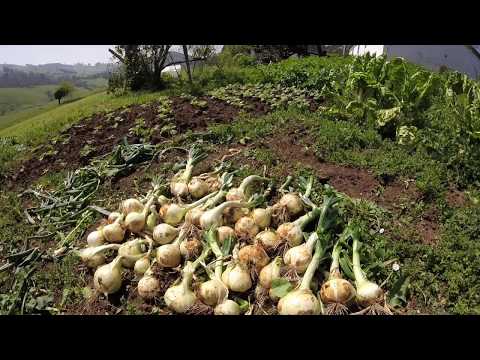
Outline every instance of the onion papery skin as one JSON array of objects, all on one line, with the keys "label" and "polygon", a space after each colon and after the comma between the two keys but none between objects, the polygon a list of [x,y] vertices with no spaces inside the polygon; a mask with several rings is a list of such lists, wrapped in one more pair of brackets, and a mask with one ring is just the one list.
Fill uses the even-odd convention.
[{"label": "onion papery skin", "polygon": [[226,195],[226,200],[229,201],[243,201],[244,199],[244,193],[238,188],[231,188]]},{"label": "onion papery skin", "polygon": [[117,221],[117,222],[107,225],[102,228],[102,232],[104,237],[107,242],[114,243],[119,243],[123,241],[125,236],[125,230],[118,220]]},{"label": "onion papery skin", "polygon": [[298,246],[290,248],[284,255],[284,263],[289,267],[295,269],[298,274],[303,274],[306,270],[309,264],[312,259],[312,252],[308,248],[306,244],[303,244]]},{"label": "onion papery skin", "polygon": [[168,224],[164,223],[158,225],[154,228],[153,235],[153,239],[157,244],[164,245],[169,243],[173,241],[178,235],[180,231],[180,229],[174,227]]},{"label": "onion papery skin", "polygon": [[228,299],[222,303],[217,305],[214,309],[214,314],[217,315],[239,315],[241,314],[241,310],[239,305],[234,301],[229,299]]},{"label": "onion papery skin", "polygon": [[181,314],[186,312],[194,304],[197,299],[195,294],[188,288],[187,288],[181,284],[174,286],[170,287],[164,294],[164,300],[167,306],[174,311]]},{"label": "onion papery skin", "polygon": [[163,245],[157,248],[156,255],[157,262],[161,267],[174,268],[180,265],[181,261],[181,255],[180,248],[178,243],[169,244]]},{"label": "onion papery skin", "polygon": [[378,285],[374,283],[369,281],[365,281],[360,284],[357,284],[356,297],[357,302],[363,307],[367,307],[374,304],[383,302],[383,297],[384,293],[382,289]]},{"label": "onion papery skin", "polygon": [[259,242],[266,250],[271,250],[276,249],[279,245],[283,243],[283,240],[278,236],[276,232],[267,229],[257,234],[255,238],[255,241]]},{"label": "onion papery skin", "polygon": [[280,315],[319,315],[321,312],[321,307],[317,297],[313,294],[311,290],[307,289],[298,289],[290,292],[279,300],[277,308]]},{"label": "onion papery skin", "polygon": [[201,242],[201,241],[196,238],[191,238],[191,239],[181,242],[180,247],[180,251],[182,256],[189,260],[193,259],[197,257],[201,254],[203,246]]},{"label": "onion papery skin", "polygon": [[303,212],[304,209],[302,201],[299,197],[298,195],[290,193],[283,195],[279,202],[280,205],[286,208],[290,215],[294,216],[298,215]]},{"label": "onion papery skin", "polygon": [[172,195],[173,195],[177,197],[185,197],[189,194],[189,190],[187,184],[183,182],[172,182],[170,188]]},{"label": "onion papery skin", "polygon": [[116,220],[122,216],[122,214],[118,212],[111,212],[109,215],[107,220],[109,224],[114,223]]},{"label": "onion papery skin", "polygon": [[179,205],[174,203],[169,203],[171,204],[166,204],[161,207],[159,214],[162,219],[163,219],[164,223],[166,223],[170,225],[175,226],[181,223],[183,220],[186,213],[186,209],[183,207]]},{"label": "onion papery skin", "polygon": [[238,254],[238,258],[240,262],[247,266],[253,265],[258,272],[265,266],[269,263],[270,259],[265,251],[262,246],[255,244],[253,245],[249,245],[245,246],[239,250]]},{"label": "onion papery skin", "polygon": [[137,290],[140,296],[144,299],[148,300],[152,299],[158,295],[160,290],[160,283],[158,279],[151,275],[144,275],[139,281],[137,288]]},{"label": "onion papery skin", "polygon": [[228,290],[224,283],[218,279],[214,278],[205,282],[201,284],[198,290],[198,296],[201,301],[205,304],[213,307],[222,302],[227,298],[228,294]]},{"label": "onion papery skin", "polygon": [[240,218],[248,216],[250,212],[248,208],[244,208],[228,207],[230,208],[226,208],[223,212],[224,218],[224,222],[228,224],[235,224]]},{"label": "onion papery skin", "polygon": [[217,238],[220,245],[222,245],[227,238],[231,237],[232,239],[236,239],[235,230],[228,226],[221,226],[217,228],[218,237]]},{"label": "onion papery skin", "polygon": [[249,217],[241,217],[235,224],[235,232],[237,237],[246,239],[253,240],[258,233],[259,232],[259,228],[255,223],[253,219]]},{"label": "onion papery skin", "polygon": [[267,265],[261,269],[259,276],[259,282],[262,287],[266,289],[270,289],[272,281],[281,277],[281,266],[282,262],[281,257],[277,257],[271,262]]},{"label": "onion papery skin", "polygon": [[121,288],[122,282],[122,276],[121,257],[118,257],[111,262],[111,263],[100,266],[94,273],[94,285],[97,290],[101,293],[106,295],[115,293]]},{"label": "onion papery skin", "polygon": [[255,223],[258,227],[261,231],[262,230],[270,226],[271,223],[272,211],[273,210],[269,209],[257,208],[252,211],[251,216]]},{"label": "onion papery skin", "polygon": [[136,262],[144,253],[141,247],[143,240],[139,239],[135,239],[124,243],[120,247],[118,251],[118,255],[122,256],[122,266],[129,268],[133,268]]},{"label": "onion papery skin", "polygon": [[148,256],[144,256],[135,262],[134,269],[135,274],[140,275],[138,276],[144,275],[146,271],[147,271],[151,264],[150,260],[149,260]]},{"label": "onion papery skin", "polygon": [[277,234],[279,235],[281,239],[287,241],[290,246],[292,247],[300,245],[303,242],[304,238],[302,230],[299,226],[293,223],[284,223],[279,226],[277,230]]},{"label": "onion papery skin", "polygon": [[355,288],[353,286],[350,282],[344,279],[340,278],[335,278],[329,280],[322,285],[320,292],[320,296],[323,303],[335,303],[348,304],[355,298],[356,294]]},{"label": "onion papery skin", "polygon": [[189,182],[188,187],[189,192],[193,198],[198,199],[206,195],[209,191],[209,187],[207,183],[201,179],[197,178],[194,178]]},{"label": "onion papery skin", "polygon": [[229,290],[241,293],[249,290],[252,286],[252,281],[249,272],[245,268],[238,264],[232,266],[228,266],[226,270],[222,273],[222,279],[223,283],[227,286]]},{"label": "onion papery skin", "polygon": [[120,209],[123,215],[126,216],[130,213],[132,212],[136,212],[140,213],[144,211],[144,206],[139,200],[134,198],[129,198],[131,199],[124,200],[121,204]]},{"label": "onion papery skin", "polygon": [[200,227],[200,219],[203,214],[205,211],[198,207],[190,210],[189,210],[185,216],[185,221],[194,225],[198,227]]},{"label": "onion papery skin", "polygon": [[102,231],[101,230],[97,230],[92,232],[87,236],[87,243],[89,247],[93,247],[102,245],[105,243],[105,239]]},{"label": "onion papery skin", "polygon": [[125,221],[125,227],[133,233],[138,233],[142,231],[145,228],[146,220],[145,216],[142,213],[132,212],[126,216]]}]

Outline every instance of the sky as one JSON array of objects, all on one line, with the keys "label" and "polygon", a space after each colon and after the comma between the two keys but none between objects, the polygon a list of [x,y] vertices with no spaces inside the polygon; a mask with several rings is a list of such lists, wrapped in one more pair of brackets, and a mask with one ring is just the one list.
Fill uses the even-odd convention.
[{"label": "sky", "polygon": [[111,55],[107,50],[113,45],[0,45],[0,64],[14,64],[21,65],[30,64],[35,65],[49,63],[61,63],[66,64],[85,63],[107,62],[111,62]]},{"label": "sky", "polygon": [[[114,45],[0,45],[0,64],[12,64],[21,65],[30,64],[34,65],[50,63],[77,64],[75,63],[93,64],[97,62],[111,62],[112,55],[107,50]],[[174,45],[171,50],[178,51],[182,51],[180,46]],[[221,49],[221,45],[216,45],[217,50]]]}]

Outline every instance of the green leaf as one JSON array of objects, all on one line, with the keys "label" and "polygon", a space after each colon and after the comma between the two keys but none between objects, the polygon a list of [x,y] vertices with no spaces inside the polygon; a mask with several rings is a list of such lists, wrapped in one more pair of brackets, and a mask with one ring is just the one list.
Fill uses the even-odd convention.
[{"label": "green leaf", "polygon": [[250,305],[249,302],[243,299],[236,297],[235,296],[234,301],[239,305],[241,313],[245,313],[249,309]]},{"label": "green leaf", "polygon": [[409,285],[409,278],[402,274],[397,281],[393,285],[389,293],[389,304],[394,307],[400,306],[404,306],[407,302],[407,293]]},{"label": "green leaf", "polygon": [[281,298],[288,294],[293,288],[292,284],[287,280],[283,278],[273,279],[271,286],[271,290],[273,295],[279,298]]},{"label": "green leaf", "polygon": [[234,242],[234,241],[233,237],[227,237],[224,241],[222,245],[221,251],[223,255],[224,256],[228,256],[226,255],[230,254],[232,246]]},{"label": "green leaf", "polygon": [[354,275],[352,265],[349,259],[348,258],[348,254],[347,254],[344,252],[343,252],[339,259],[339,262],[342,270],[345,276],[349,278],[351,280],[355,280],[355,276]]}]

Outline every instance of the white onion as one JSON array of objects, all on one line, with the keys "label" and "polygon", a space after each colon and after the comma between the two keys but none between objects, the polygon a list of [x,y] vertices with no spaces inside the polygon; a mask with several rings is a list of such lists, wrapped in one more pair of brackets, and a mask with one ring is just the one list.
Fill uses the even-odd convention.
[{"label": "white onion", "polygon": [[234,229],[228,226],[221,226],[217,228],[218,237],[217,237],[219,244],[223,244],[226,239],[229,238],[235,239],[236,238]]},{"label": "white onion", "polygon": [[136,261],[145,255],[144,251],[142,251],[142,245],[145,241],[142,239],[134,239],[129,241],[128,241],[121,245],[118,250],[118,255],[122,256],[122,266],[126,268],[134,268]]},{"label": "white onion", "polygon": [[281,277],[280,274],[282,262],[282,258],[278,256],[261,270],[259,276],[259,282],[262,287],[266,289],[270,289],[272,281]]},{"label": "white onion", "polygon": [[193,198],[198,199],[206,195],[209,191],[209,187],[207,183],[201,179],[199,178],[193,178],[188,184],[188,190],[190,194],[191,194]]},{"label": "white onion", "polygon": [[235,232],[237,237],[246,239],[253,240],[258,233],[259,232],[259,228],[258,227],[255,223],[252,218],[248,217],[241,217],[235,224]]},{"label": "white onion", "polygon": [[241,311],[240,307],[235,301],[228,299],[225,300],[225,301],[217,305],[214,309],[214,314],[217,315],[240,315]]},{"label": "white onion", "polygon": [[303,232],[300,226],[290,222],[282,224],[278,227],[276,232],[279,236],[282,241],[287,241],[289,245],[293,247],[298,245],[302,243],[304,239]]},{"label": "white onion", "polygon": [[107,225],[102,228],[101,231],[104,237],[107,242],[116,243],[122,242],[124,238],[125,234],[125,230],[122,225],[121,223],[123,219],[123,216],[120,216],[114,223],[110,224]]},{"label": "white onion", "polygon": [[149,300],[152,299],[159,294],[160,288],[160,282],[154,275],[150,267],[145,271],[144,276],[140,279],[137,286],[137,290],[141,298]]},{"label": "white onion", "polygon": [[319,315],[321,312],[321,307],[319,302],[317,298],[310,289],[298,289],[290,292],[279,300],[278,305],[278,311],[280,315]]},{"label": "white onion", "polygon": [[179,266],[181,262],[181,255],[180,248],[178,243],[169,244],[163,245],[158,248],[156,252],[156,257],[158,264],[162,267],[173,268]]},{"label": "white onion", "polygon": [[297,194],[289,193],[284,195],[283,195],[279,202],[280,205],[286,208],[289,213],[293,216],[300,214],[304,209],[302,201]]},{"label": "white onion", "polygon": [[252,211],[251,216],[257,226],[262,230],[270,226],[271,222],[272,213],[272,209],[270,208],[265,209],[261,208],[257,208]]},{"label": "white onion", "polygon": [[92,232],[87,236],[87,242],[89,247],[92,247],[99,246],[105,243],[105,239],[101,230],[97,230]]},{"label": "white onion", "polygon": [[291,248],[284,254],[284,261],[287,266],[291,268],[295,269],[298,274],[303,274],[306,270],[309,264],[312,259],[312,255],[313,249],[317,240],[318,240],[318,236],[316,232],[313,232],[310,236],[306,243]]},{"label": "white onion", "polygon": [[270,260],[262,246],[256,244],[253,245],[248,245],[241,248],[238,252],[238,258],[240,262],[247,266],[253,265],[259,272],[264,266],[266,266]]},{"label": "white onion", "polygon": [[120,208],[121,212],[125,216],[132,212],[136,212],[140,213],[144,210],[144,206],[139,200],[134,198],[132,198],[122,201]]},{"label": "white onion", "polygon": [[180,231],[180,229],[174,227],[168,224],[164,223],[163,223],[156,226],[153,231],[153,238],[156,243],[162,245],[167,244],[174,240],[178,235]]},{"label": "white onion", "polygon": [[220,303],[221,303],[227,298],[228,294],[228,290],[221,280],[214,278],[201,284],[198,290],[198,295],[200,300],[207,305],[211,306],[215,306]]},{"label": "white onion", "polygon": [[122,282],[122,268],[121,263],[122,257],[118,255],[111,263],[100,266],[94,273],[94,285],[97,290],[101,293],[105,295],[112,294],[116,292],[121,288]]},{"label": "white onion", "polygon": [[215,227],[219,227],[223,225],[223,220],[222,213],[225,208],[230,207],[241,207],[245,204],[238,202],[230,202],[228,201],[223,203],[212,209],[205,211],[200,218],[200,225],[202,229],[207,229],[213,226]]},{"label": "white onion", "polygon": [[252,281],[248,270],[238,263],[233,265],[229,265],[222,275],[222,280],[225,285],[232,291],[239,292],[245,292],[252,287]]},{"label": "white onion", "polygon": [[109,224],[113,223],[119,218],[123,215],[122,214],[118,212],[111,212],[108,217],[108,220],[107,220]]},{"label": "white onion", "polygon": [[134,270],[135,274],[140,275],[144,275],[150,266],[151,265],[150,260],[148,256],[144,256],[136,261],[134,266]]},{"label": "white onion", "polygon": [[275,249],[283,242],[281,238],[277,235],[277,233],[271,230],[267,229],[257,234],[254,241],[258,241],[266,250],[271,250]]},{"label": "white onion", "polygon": [[102,252],[112,249],[118,249],[120,245],[114,244],[109,244],[107,245],[102,245],[94,247],[89,247],[79,250],[77,254],[81,258],[82,262],[86,264],[89,267],[94,268],[105,263],[105,257]]}]

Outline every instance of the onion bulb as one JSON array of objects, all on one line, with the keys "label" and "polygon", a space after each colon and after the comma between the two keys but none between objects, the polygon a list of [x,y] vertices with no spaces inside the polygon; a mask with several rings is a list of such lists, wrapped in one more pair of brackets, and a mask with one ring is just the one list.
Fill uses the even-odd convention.
[{"label": "onion bulb", "polygon": [[147,300],[152,299],[159,294],[161,286],[160,287],[160,282],[154,275],[150,268],[148,268],[143,277],[139,281],[137,286],[137,290],[139,294],[142,298]]},{"label": "onion bulb", "polygon": [[282,258],[278,256],[273,260],[269,264],[262,268],[259,275],[259,282],[262,287],[266,289],[270,289],[271,287],[272,281],[281,277],[280,274],[282,262]]},{"label": "onion bulb", "polygon": [[198,199],[206,195],[209,191],[209,187],[207,183],[203,180],[197,177],[194,177],[188,184],[188,190],[190,194],[193,198]]},{"label": "onion bulb", "polygon": [[87,243],[89,247],[92,247],[99,246],[105,243],[105,239],[102,230],[100,230],[102,229],[91,232],[87,237]]},{"label": "onion bulb", "polygon": [[247,187],[252,183],[255,181],[260,180],[265,180],[265,178],[257,175],[252,175],[247,177],[243,180],[238,188],[233,188],[229,190],[226,196],[226,200],[229,201],[243,201],[247,200],[248,196],[246,192]]},{"label": "onion bulb", "polygon": [[125,225],[127,229],[134,233],[138,233],[142,231],[145,227],[147,216],[150,210],[150,208],[154,201],[154,197],[151,197],[145,206],[142,212],[131,212],[126,216],[125,221]]},{"label": "onion bulb", "polygon": [[116,250],[121,246],[117,244],[109,244],[107,245],[102,245],[94,247],[89,247],[79,250],[77,253],[80,258],[87,266],[92,268],[104,264],[105,258],[102,252],[112,249]]},{"label": "onion bulb", "polygon": [[371,305],[377,304],[382,302],[384,293],[382,289],[375,283],[368,280],[365,275],[361,268],[360,261],[359,248],[360,244],[359,242],[357,233],[355,231],[353,238],[353,270],[355,279],[356,291],[356,298],[358,303],[362,306],[367,307]]},{"label": "onion bulb", "polygon": [[268,229],[257,234],[255,238],[255,241],[259,242],[266,250],[273,250],[275,249],[283,242],[276,232]]},{"label": "onion bulb", "polygon": [[200,226],[200,219],[204,211],[201,207],[197,207],[188,211],[185,216],[185,221],[198,227]]},{"label": "onion bulb", "polygon": [[107,220],[109,224],[113,223],[114,222],[120,217],[122,216],[122,214],[118,212],[111,212],[109,215]]},{"label": "onion bulb", "polygon": [[125,234],[125,230],[122,224],[123,219],[123,215],[118,218],[111,224],[104,226],[101,230],[105,239],[107,242],[116,243],[122,242],[124,238]]},{"label": "onion bulb", "polygon": [[216,195],[216,193],[212,193],[193,203],[188,205],[180,205],[173,203],[168,204],[164,204],[160,209],[159,215],[163,220],[166,223],[173,226],[180,224],[183,220],[187,212],[192,209],[202,204],[210,198]]},{"label": "onion bulb", "polygon": [[145,274],[145,273],[151,265],[150,260],[148,255],[146,255],[136,261],[134,266],[134,270],[135,274],[140,275],[138,276]]},{"label": "onion bulb", "polygon": [[180,252],[182,256],[188,260],[194,259],[195,258],[199,256],[202,251],[203,246],[201,241],[199,240],[195,237],[194,237],[180,243]]},{"label": "onion bulb", "polygon": [[291,248],[284,254],[284,261],[287,266],[294,269],[299,274],[303,274],[306,270],[312,258],[312,252],[316,242],[318,240],[318,236],[316,232],[313,232],[309,237],[306,243]]},{"label": "onion bulb", "polygon": [[295,216],[299,214],[304,210],[303,203],[299,196],[296,194],[292,193],[288,193],[284,195],[283,195],[279,202],[279,203],[282,207],[286,208],[289,214],[293,216]]},{"label": "onion bulb", "polygon": [[230,264],[222,274],[222,279],[223,283],[227,286],[229,290],[242,293],[248,291],[252,286],[252,281],[249,272],[243,265],[239,264]]},{"label": "onion bulb", "polygon": [[150,208],[150,213],[147,218],[146,223],[146,228],[148,231],[153,233],[153,231],[156,225],[158,224],[159,220],[159,215],[156,209],[156,207],[155,205],[151,205]]},{"label": "onion bulb", "polygon": [[180,231],[180,229],[165,223],[161,223],[154,228],[153,233],[153,240],[158,244],[162,245],[167,244],[174,240],[178,235]]},{"label": "onion bulb", "polygon": [[142,239],[134,239],[124,243],[119,247],[118,251],[118,255],[122,256],[122,266],[126,268],[134,268],[136,261],[145,255],[145,253],[142,248],[142,246],[146,241]]},{"label": "onion bulb", "polygon": [[270,259],[261,245],[256,244],[253,245],[248,245],[241,248],[238,252],[238,258],[241,263],[247,266],[254,266],[259,272],[263,267],[267,265]]},{"label": "onion bulb", "polygon": [[220,279],[214,278],[201,284],[198,290],[198,295],[200,300],[207,305],[211,306],[215,306],[223,302],[227,299],[228,294],[228,290],[224,283]]},{"label": "onion bulb", "polygon": [[136,212],[139,213],[143,212],[144,208],[144,206],[139,200],[134,198],[132,198],[122,201],[122,202],[120,206],[121,213],[125,216],[132,212]]},{"label": "onion bulb", "polygon": [[298,289],[292,291],[280,299],[277,306],[278,312],[281,315],[317,315],[321,313],[321,306],[319,301],[310,288],[311,282],[316,271],[319,265],[324,252],[321,241],[316,241],[315,249],[315,253],[304,275],[301,283]]},{"label": "onion bulb", "polygon": [[214,309],[214,314],[217,315],[239,315],[241,314],[241,310],[239,305],[234,301],[229,299],[226,299],[225,301],[217,305]]},{"label": "onion bulb", "polygon": [[226,239],[229,238],[235,239],[236,238],[234,229],[228,226],[221,226],[217,228],[218,240],[219,244],[223,244]]},{"label": "onion bulb", "polygon": [[356,294],[355,289],[351,283],[347,280],[342,278],[340,272],[339,260],[340,250],[339,242],[337,242],[332,251],[332,261],[328,280],[323,284],[320,291],[320,295],[323,303],[330,304],[338,304],[347,305],[354,299]]},{"label": "onion bulb", "polygon": [[321,213],[321,209],[315,207],[313,210],[296,220],[297,221],[281,224],[277,229],[277,233],[283,241],[287,241],[290,246],[297,246],[302,243],[303,239],[303,230],[306,225],[317,217]]},{"label": "onion bulb", "polygon": [[237,237],[240,238],[248,239],[253,240],[258,233],[259,232],[259,228],[255,223],[253,219],[249,217],[241,217],[235,224],[235,232]]},{"label": "onion bulb", "polygon": [[184,313],[193,306],[197,298],[194,292],[190,288],[195,270],[199,263],[204,260],[209,253],[210,249],[206,248],[202,253],[193,263],[189,261],[187,262],[182,271],[182,279],[180,284],[172,286],[166,291],[163,298],[168,307],[177,313]]},{"label": "onion bulb", "polygon": [[251,216],[256,225],[262,230],[270,226],[271,222],[272,214],[272,208],[267,208],[265,209],[261,208],[257,208],[252,211]]},{"label": "onion bulb", "polygon": [[233,207],[229,207],[224,209],[223,213],[224,217],[224,223],[229,224],[234,224],[241,218],[247,216],[249,216],[250,211],[246,208]]},{"label": "onion bulb", "polygon": [[206,211],[201,215],[200,220],[200,225],[202,229],[207,229],[213,226],[215,227],[219,227],[223,225],[223,218],[222,213],[225,208],[230,207],[244,207],[245,205],[244,203],[233,201],[228,201],[223,203],[212,209]]},{"label": "onion bulb", "polygon": [[101,293],[105,295],[112,294],[116,292],[121,288],[122,282],[122,268],[121,263],[122,257],[118,255],[111,263],[100,266],[94,273],[94,285],[97,290]]},{"label": "onion bulb", "polygon": [[156,249],[156,259],[158,264],[162,267],[173,268],[179,266],[181,262],[181,257],[180,244],[184,241],[187,234],[185,228],[182,228],[177,238],[174,242],[170,244],[166,244],[161,246]]},{"label": "onion bulb", "polygon": [[201,151],[198,147],[194,145],[189,151],[186,165],[184,169],[180,171],[175,175],[171,181],[170,186],[171,193],[175,196],[180,197],[184,197],[188,195],[189,191],[187,183],[188,184],[192,176],[193,169],[195,165],[206,157],[206,154]]}]

